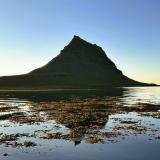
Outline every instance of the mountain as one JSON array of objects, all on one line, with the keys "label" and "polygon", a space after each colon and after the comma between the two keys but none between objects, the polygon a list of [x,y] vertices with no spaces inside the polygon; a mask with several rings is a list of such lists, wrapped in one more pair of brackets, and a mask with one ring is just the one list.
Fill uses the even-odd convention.
[{"label": "mountain", "polygon": [[74,36],[70,43],[62,50],[59,55],[54,58],[48,63],[42,67],[34,70],[27,74],[14,76],[6,76],[0,78],[0,89],[15,89],[19,88],[24,89],[28,88],[29,89],[39,89],[44,88],[48,89],[48,88],[52,89],[56,88],[60,89],[81,88],[100,88],[109,87],[138,86],[142,86],[155,85],[153,84],[149,84],[138,82],[129,78],[122,73],[116,66],[107,56],[101,47],[97,46],[96,44],[92,44],[84,40],[77,36]]}]

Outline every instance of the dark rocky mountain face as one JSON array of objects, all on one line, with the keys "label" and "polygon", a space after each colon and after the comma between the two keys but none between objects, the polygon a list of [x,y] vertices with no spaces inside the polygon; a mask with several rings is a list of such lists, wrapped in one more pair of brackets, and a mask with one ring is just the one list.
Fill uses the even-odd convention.
[{"label": "dark rocky mountain face", "polygon": [[70,43],[62,50],[58,56],[51,60],[48,64],[29,73],[25,75],[14,76],[6,77],[0,77],[0,88],[93,88],[125,86],[140,86],[149,85],[132,80],[122,74],[121,70],[118,70],[114,63],[109,59],[101,47],[97,46],[96,44],[92,44],[84,40],[77,36],[74,36]]},{"label": "dark rocky mountain face", "polygon": [[77,36],[74,36],[74,37],[71,41],[61,52],[61,53],[46,65],[43,67],[33,71],[29,74],[38,74],[38,75],[42,74],[46,74],[55,75],[53,74],[60,75],[66,75],[70,74],[80,76],[78,75],[85,76],[101,76],[108,71],[112,72],[118,72],[118,70],[115,65],[106,55],[102,48],[96,45],[89,43]]}]

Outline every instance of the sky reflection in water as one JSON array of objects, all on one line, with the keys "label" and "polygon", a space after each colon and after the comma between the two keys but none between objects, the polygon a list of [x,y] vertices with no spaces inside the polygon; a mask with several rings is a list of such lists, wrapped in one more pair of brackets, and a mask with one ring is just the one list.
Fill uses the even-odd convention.
[{"label": "sky reflection in water", "polygon": [[[153,159],[158,159],[160,156],[158,149],[160,145],[159,141],[160,137],[159,133],[160,129],[160,88],[156,87],[147,88],[146,86],[142,88],[127,88],[108,91],[80,91],[76,93],[76,91],[68,91],[33,93],[18,93],[14,92],[6,93],[7,92],[0,93],[0,150],[0,158],[15,160],[22,158],[28,160],[37,158],[40,159],[52,159],[56,158],[61,159],[112,159]],[[6,157],[2,156],[5,152],[9,155]]]}]

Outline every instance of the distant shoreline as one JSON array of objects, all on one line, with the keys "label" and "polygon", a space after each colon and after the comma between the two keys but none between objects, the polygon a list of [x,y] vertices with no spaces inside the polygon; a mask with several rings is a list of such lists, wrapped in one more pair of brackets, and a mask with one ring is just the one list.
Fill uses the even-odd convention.
[{"label": "distant shoreline", "polygon": [[60,91],[58,92],[63,91],[91,91],[102,90],[113,89],[117,89],[124,88],[122,89],[129,88],[141,88],[148,87],[146,88],[151,87],[160,87],[160,85],[156,85],[154,86],[140,86],[124,87],[115,87],[99,88],[92,88],[86,89],[84,88],[80,89],[76,88],[72,89],[74,88],[62,89],[64,88],[60,89],[61,88],[57,89],[59,88],[55,89],[24,89],[26,88],[22,89],[0,89],[0,92],[55,92]]},{"label": "distant shoreline", "polygon": [[47,92],[52,91],[83,91],[87,90],[85,91],[96,90],[100,90],[98,89],[0,89],[0,92],[4,92],[8,91],[13,92],[11,91],[24,92],[30,92],[34,91],[37,92],[35,91],[40,92],[44,92],[49,91]]}]

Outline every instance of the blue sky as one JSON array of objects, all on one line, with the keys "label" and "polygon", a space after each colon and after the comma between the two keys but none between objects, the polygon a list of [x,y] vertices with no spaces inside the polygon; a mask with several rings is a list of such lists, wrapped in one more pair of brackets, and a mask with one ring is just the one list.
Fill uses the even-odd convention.
[{"label": "blue sky", "polygon": [[105,50],[107,55],[116,63],[117,67],[123,71],[123,73],[132,78],[140,81],[160,83],[160,0],[0,0],[0,76],[27,73],[33,69],[45,64],[58,54],[63,47],[72,39],[73,35],[78,35],[86,40],[101,46]]}]

